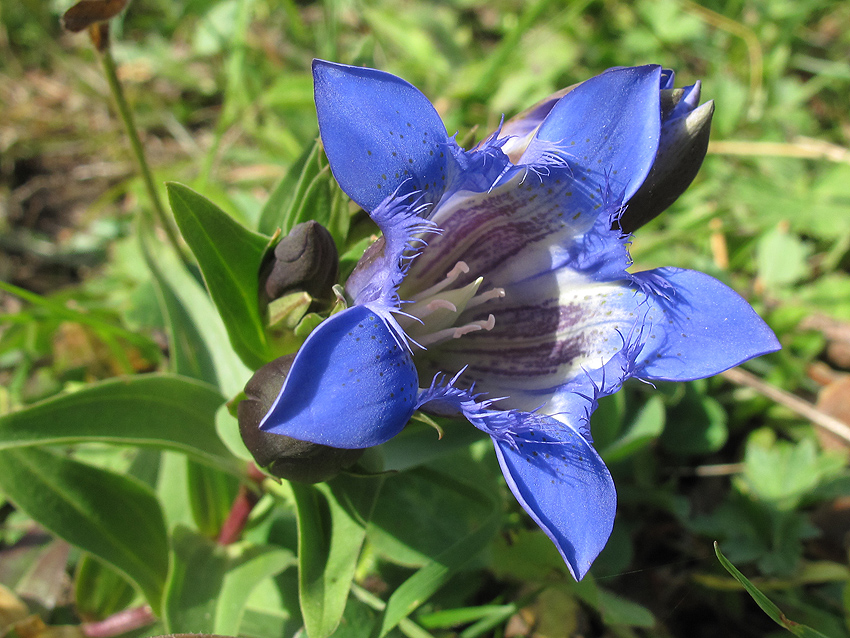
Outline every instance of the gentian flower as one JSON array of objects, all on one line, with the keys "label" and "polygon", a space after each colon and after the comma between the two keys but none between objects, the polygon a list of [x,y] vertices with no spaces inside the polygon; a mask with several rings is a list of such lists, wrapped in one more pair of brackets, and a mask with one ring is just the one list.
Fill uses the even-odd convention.
[{"label": "gentian flower", "polygon": [[[557,547],[575,578],[583,577],[611,534],[617,498],[610,474],[592,444],[588,420],[600,397],[614,393],[627,378],[684,381],[710,376],[780,346],[772,332],[738,294],[706,274],[673,268],[630,273],[627,239],[616,222],[652,170],[663,136],[661,95],[673,78],[657,66],[612,69],[579,85],[526,123],[526,139],[508,137],[498,130],[472,151],[464,151],[447,134],[439,116],[425,96],[407,82],[384,72],[318,61],[314,63],[315,94],[321,137],[335,178],[348,195],[369,213],[383,235],[364,255],[345,286],[353,305],[321,323],[302,345],[275,401],[260,422],[261,430],[335,448],[356,449],[382,444],[401,431],[415,411],[461,415],[492,438],[500,467],[514,496]],[[680,114],[686,118],[695,107],[692,91]]]}]

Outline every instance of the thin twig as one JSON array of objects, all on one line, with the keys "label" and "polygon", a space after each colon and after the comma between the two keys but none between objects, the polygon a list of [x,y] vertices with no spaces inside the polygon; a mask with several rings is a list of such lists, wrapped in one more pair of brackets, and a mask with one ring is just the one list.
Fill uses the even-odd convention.
[{"label": "thin twig", "polygon": [[740,368],[734,368],[722,373],[723,377],[733,383],[751,388],[764,396],[789,409],[818,426],[841,438],[846,442],[850,444],[850,426],[818,409],[815,405],[764,381],[752,374]]},{"label": "thin twig", "polygon": [[694,475],[701,477],[716,477],[734,475],[742,473],[745,467],[743,463],[726,463],[724,464],[718,464],[697,466],[694,470]]},{"label": "thin twig", "polygon": [[118,78],[116,66],[107,40],[107,46],[98,49],[107,81],[115,102],[118,113],[130,142],[134,157],[153,208],[169,242],[181,258],[185,259],[184,253],[170,217],[166,212],[156,187],[135,122],[132,111],[127,102],[120,82]]},{"label": "thin twig", "polygon": [[806,138],[800,138],[790,142],[771,142],[736,140],[723,140],[709,142],[708,154],[730,155],[760,157],[785,157],[805,159],[824,160],[840,163],[850,164],[850,150],[843,147],[820,140],[813,140]]}]

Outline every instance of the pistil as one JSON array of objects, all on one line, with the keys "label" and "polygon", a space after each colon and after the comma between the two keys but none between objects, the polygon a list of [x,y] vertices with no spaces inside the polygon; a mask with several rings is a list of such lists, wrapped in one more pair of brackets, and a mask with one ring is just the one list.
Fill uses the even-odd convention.
[{"label": "pistil", "polygon": [[464,262],[459,260],[442,281],[411,297],[410,302],[404,305],[402,314],[397,321],[414,343],[424,348],[446,340],[458,338],[469,333],[482,330],[492,330],[495,325],[495,318],[492,313],[485,319],[481,319],[457,325],[460,315],[465,311],[506,295],[503,288],[494,288],[478,294],[478,291],[483,281],[483,276],[464,286],[457,288],[453,287],[460,276],[469,272],[469,266]]},{"label": "pistil", "polygon": [[468,265],[463,261],[458,261],[454,267],[447,274],[444,280],[411,297],[411,301],[416,302],[431,297],[453,284],[460,275],[468,273],[469,269]]}]

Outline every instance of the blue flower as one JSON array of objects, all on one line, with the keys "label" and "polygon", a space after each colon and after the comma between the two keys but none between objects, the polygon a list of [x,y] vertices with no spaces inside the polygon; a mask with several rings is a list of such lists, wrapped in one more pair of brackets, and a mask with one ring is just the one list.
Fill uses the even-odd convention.
[{"label": "blue flower", "polygon": [[[324,321],[303,343],[279,394],[260,424],[262,430],[337,448],[362,448],[381,444],[401,431],[415,411],[460,415],[491,436],[506,482],[521,505],[553,541],[575,577],[581,579],[611,534],[617,498],[610,474],[592,445],[588,421],[598,398],[615,392],[627,378],[683,381],[709,376],[780,347],[772,332],[739,295],[716,280],[699,272],[668,268],[630,274],[627,238],[616,228],[619,217],[652,170],[663,135],[661,97],[672,78],[658,66],[612,69],[578,86],[546,108],[528,127],[527,142],[495,133],[472,151],[463,150],[448,135],[432,104],[414,86],[385,72],[318,61],[314,62],[315,93],[321,136],[334,175],[343,189],[370,214],[383,235],[364,255],[345,287],[354,305]],[[697,106],[691,98],[680,110],[685,118]]]}]

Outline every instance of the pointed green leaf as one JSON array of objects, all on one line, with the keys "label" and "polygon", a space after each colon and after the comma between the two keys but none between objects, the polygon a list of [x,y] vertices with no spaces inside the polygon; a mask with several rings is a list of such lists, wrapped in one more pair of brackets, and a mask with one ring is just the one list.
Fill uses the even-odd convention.
[{"label": "pointed green leaf", "polygon": [[[168,337],[169,351],[169,369],[177,374],[204,381],[216,386],[218,382],[215,364],[203,338],[188,309],[167,279],[143,240],[142,244],[146,261],[151,271],[159,305],[165,324]],[[184,268],[177,259],[171,259],[170,268]],[[186,271],[185,276],[191,276]]]},{"label": "pointed green leaf", "polygon": [[158,613],[168,567],[168,541],[163,516],[156,498],[148,488],[137,481],[37,448],[0,450],[0,490],[23,511],[51,532],[112,565],[139,586],[154,611]]},{"label": "pointed green leaf", "polygon": [[238,489],[239,482],[235,477],[212,468],[189,461],[187,465],[187,479],[189,503],[193,519],[200,532],[208,537],[217,537],[224,523],[228,516]]},{"label": "pointed green leaf", "polygon": [[254,587],[263,580],[276,575],[297,563],[294,553],[289,550],[281,547],[241,545],[230,548],[229,568],[223,582],[215,617],[214,630],[216,634],[236,635],[241,625],[246,603]]},{"label": "pointed green leaf", "polygon": [[[169,248],[150,240],[146,235],[142,235],[142,247],[146,261],[154,276],[167,326],[172,352],[174,371],[184,375],[205,380],[218,386],[227,398],[240,392],[251,375],[251,370],[244,364],[231,347],[226,329],[207,292],[193,275]],[[207,363],[207,355],[211,360],[215,375],[209,378],[210,371]]]},{"label": "pointed green leaf", "polygon": [[213,541],[181,526],[177,526],[172,533],[172,565],[170,570],[163,603],[163,620],[169,633],[183,633],[190,632],[213,633],[213,628],[216,603],[226,569],[226,556]]},{"label": "pointed green leaf", "polygon": [[829,638],[824,634],[811,628],[788,619],[782,611],[750,581],[721,553],[718,543],[714,542],[714,547],[716,556],[725,569],[740,583],[764,612],[775,622],[795,635],[805,638]]},{"label": "pointed green leaf", "polygon": [[214,422],[215,412],[223,400],[220,394],[209,385],[174,375],[149,374],[109,380],[90,385],[76,392],[61,395],[0,417],[0,449],[44,445],[91,442],[150,446],[181,451],[207,464],[238,473],[238,465],[216,434]]},{"label": "pointed green leaf", "polygon": [[326,484],[310,485],[290,483],[296,502],[298,525],[299,593],[302,613],[308,636],[312,638],[325,638],[333,633],[342,618],[364,537],[366,527],[383,479],[341,476]]},{"label": "pointed green leaf", "polygon": [[100,620],[125,608],[133,599],[135,591],[123,576],[107,564],[96,559],[90,555],[84,555],[78,563],[74,580],[74,589],[77,613],[87,620],[96,619]]},{"label": "pointed green leaf", "polygon": [[295,162],[291,165],[282,179],[277,183],[261,211],[258,226],[258,231],[271,236],[279,227],[284,235],[288,234],[293,225],[292,210],[298,208],[296,203],[303,200],[305,189],[321,168],[318,161],[321,150],[318,140],[311,145],[307,147]]},{"label": "pointed green leaf", "polygon": [[176,526],[173,536],[172,567],[167,584],[163,611],[167,627],[172,633],[197,632],[237,635],[246,603],[254,587],[260,582],[281,572],[296,562],[291,551],[282,548],[244,543],[222,546],[182,526]]},{"label": "pointed green leaf", "polygon": [[329,168],[326,164],[311,180],[307,186],[301,199],[294,202],[287,218],[283,223],[290,229],[300,223],[313,219],[327,228],[332,205],[331,196],[331,183],[333,179]]},{"label": "pointed green leaf", "polygon": [[212,298],[224,322],[233,348],[249,368],[258,368],[274,357],[270,352],[259,304],[259,271],[270,238],[247,229],[207,199],[182,184],[169,183],[167,187],[172,210],[181,233],[195,255]]},{"label": "pointed green leaf", "polygon": [[495,510],[491,516],[477,528],[439,554],[430,562],[418,570],[395,590],[389,599],[381,621],[379,637],[384,636],[419,606],[425,602],[437,591],[461,568],[481,552],[489,543],[498,530],[501,520],[501,511]]},{"label": "pointed green leaf", "polygon": [[663,432],[665,420],[665,409],[663,401],[660,396],[653,396],[646,403],[622,435],[609,445],[604,448],[600,453],[604,460],[608,463],[612,463],[628,457],[644,447]]}]

